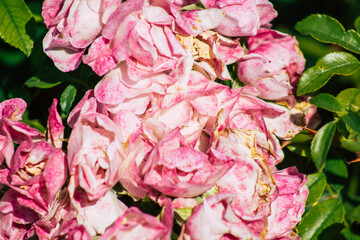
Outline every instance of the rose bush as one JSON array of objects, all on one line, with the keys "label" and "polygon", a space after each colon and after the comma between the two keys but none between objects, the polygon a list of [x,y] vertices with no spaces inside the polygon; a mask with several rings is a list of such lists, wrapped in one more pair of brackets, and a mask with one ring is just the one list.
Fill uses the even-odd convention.
[{"label": "rose bush", "polygon": [[26,109],[26,102],[18,97],[0,103],[0,182],[4,192],[0,204],[1,239],[23,239],[33,237],[47,239],[180,239],[299,239],[296,228],[304,211],[309,190],[306,185],[308,179],[293,166],[283,169],[278,164],[284,160],[283,147],[303,129],[317,126],[316,108],[307,97],[299,98],[294,92],[306,63],[295,38],[271,29],[270,21],[278,15],[268,0],[177,1],[141,0],[113,1],[44,0],[42,15],[48,31],[43,41],[43,50],[53,61],[56,67],[65,73],[77,69],[74,74],[82,75],[90,71],[92,82],[71,112],[66,99],[76,98],[67,92],[60,99],[61,115],[57,110],[57,99],[53,100],[44,133],[21,121]]}]

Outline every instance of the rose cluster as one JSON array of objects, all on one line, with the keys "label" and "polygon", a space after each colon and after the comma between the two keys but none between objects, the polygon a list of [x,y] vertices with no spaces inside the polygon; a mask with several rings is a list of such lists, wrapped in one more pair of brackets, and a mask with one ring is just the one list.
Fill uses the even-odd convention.
[{"label": "rose cluster", "polygon": [[[278,15],[268,0],[119,0],[44,0],[42,16],[49,30],[43,41],[44,51],[61,71],[72,71],[82,63],[89,65],[97,75],[103,76],[94,89],[89,90],[68,116],[67,123],[71,130],[67,145],[63,147],[64,127],[54,101],[49,111],[47,130],[42,133],[20,121],[27,105],[22,99],[11,99],[0,103],[0,186],[4,192],[0,205],[0,234],[2,239],[26,239],[36,235],[40,239],[128,239],[154,239],[169,240],[175,223],[181,225],[178,240],[217,239],[300,239],[295,228],[303,213],[308,192],[305,175],[298,172],[295,166],[279,171],[276,166],[284,157],[279,140],[289,140],[313,120],[315,109],[304,100],[297,99],[294,93],[298,79],[304,69],[305,61],[295,38],[271,29],[270,21]],[[146,198],[164,208],[159,218],[119,200],[122,193],[137,201]],[[231,88],[218,82],[231,79],[232,68],[236,68],[238,78],[245,86]]]}]

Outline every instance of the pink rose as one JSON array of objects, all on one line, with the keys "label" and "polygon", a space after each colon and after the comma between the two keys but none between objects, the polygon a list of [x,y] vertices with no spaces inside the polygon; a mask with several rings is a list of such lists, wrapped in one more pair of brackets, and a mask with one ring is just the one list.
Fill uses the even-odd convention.
[{"label": "pink rose", "polygon": [[43,47],[46,54],[53,59],[55,65],[61,70],[66,72],[71,71],[77,68],[81,61],[81,57],[84,53],[86,48],[100,33],[103,27],[110,15],[120,3],[120,1],[112,0],[100,1],[86,1],[76,0],[72,1],[66,0],[46,0],[43,4],[42,16],[44,17],[44,21],[49,30],[43,41]]},{"label": "pink rose", "polygon": [[155,239],[160,240],[169,240],[172,231],[173,217],[173,213],[170,200],[165,208],[161,223],[156,217],[151,215],[143,213],[136,207],[130,207],[122,216],[118,218],[112,226],[108,228],[105,232],[98,240],[114,239],[131,240],[136,239],[151,240]]},{"label": "pink rose", "polygon": [[0,182],[9,186],[28,198],[36,201],[28,207],[35,211],[42,213],[48,209],[52,204],[56,195],[65,182],[67,172],[65,164],[65,154],[59,149],[58,149],[46,142],[40,141],[35,143],[24,142],[18,147],[14,155],[11,169],[2,169],[0,172]]},{"label": "pink rose", "polygon": [[[9,167],[10,166],[10,162],[15,150],[13,143],[13,137],[20,141],[18,136],[19,134],[17,130],[12,129],[12,126],[15,126],[15,129],[20,128],[24,128],[28,129],[32,132],[28,127],[18,121],[22,120],[22,116],[26,109],[27,105],[23,99],[19,98],[12,99],[6,100],[0,103],[0,165],[5,159]],[[41,135],[38,131],[37,134]]]},{"label": "pink rose", "polygon": [[191,216],[187,220],[185,227],[185,231],[179,236],[179,240],[201,240],[205,239],[209,240],[228,239],[251,239],[254,237],[250,230],[250,227],[238,217],[231,207],[234,195],[230,194],[216,194],[205,199],[202,203],[195,207]]},{"label": "pink rose", "polygon": [[233,165],[229,158],[224,158],[220,155],[216,153],[204,153],[196,150],[188,144],[180,133],[179,129],[175,129],[166,136],[157,144],[147,160],[146,164],[142,170],[144,173],[144,184],[149,186],[166,195],[178,197],[193,197],[201,194],[211,188],[220,177],[226,173],[228,169]]},{"label": "pink rose", "polygon": [[76,226],[83,225],[88,233],[93,236],[104,234],[105,230],[114,223],[116,219],[123,215],[127,210],[127,206],[118,199],[115,194],[111,191],[106,192],[105,195],[93,201],[89,200],[87,196],[88,194],[82,190],[76,189],[76,186],[73,181],[73,177],[71,177],[69,185],[69,190],[71,205],[72,209],[74,209],[74,216],[76,219]]},{"label": "pink rose", "polygon": [[185,20],[190,27],[191,31],[193,37],[195,37],[202,32],[212,29],[216,28],[221,22],[225,16],[225,12],[223,10],[215,8],[208,8],[210,9],[198,10],[183,11],[182,10],[181,15]]},{"label": "pink rose", "polygon": [[305,60],[300,50],[295,37],[272,30],[268,29],[260,29],[257,35],[248,39],[249,47],[249,51],[238,63],[238,78],[247,85],[257,88],[260,92],[260,97],[271,100],[277,100],[286,99],[288,96],[293,94],[293,87],[297,82],[305,66]]},{"label": "pink rose", "polygon": [[260,236],[263,230],[266,226],[266,218],[271,213],[270,206],[271,195],[277,190],[266,161],[266,156],[259,150],[262,146],[257,146],[256,135],[256,131],[248,131],[237,129],[226,128],[214,134],[219,137],[212,144],[216,146],[216,150],[229,157],[235,160],[234,166],[220,179],[216,183],[219,193],[228,193],[235,194],[234,199],[231,206],[240,218],[245,222],[252,223],[254,227],[252,234]]},{"label": "pink rose", "polygon": [[47,125],[47,134],[48,134],[47,138],[50,143],[54,146],[61,149],[62,147],[63,138],[64,134],[64,130],[65,128],[62,123],[62,120],[56,108],[57,108],[58,100],[54,99],[52,105],[49,110],[49,115]]},{"label": "pink rose", "polygon": [[219,8],[225,12],[225,16],[218,27],[215,28],[215,31],[226,36],[236,37],[237,36],[252,36],[256,34],[260,26],[266,26],[271,20],[277,16],[277,12],[273,8],[271,3],[266,0],[200,0],[203,5],[207,8]]},{"label": "pink rose", "polygon": [[38,218],[38,214],[34,211],[30,209],[19,204],[19,198],[22,197],[21,194],[10,188],[4,195],[1,199],[0,204],[0,235],[1,239],[23,239],[31,237],[35,232],[30,230],[32,225]]},{"label": "pink rose", "polygon": [[93,112],[103,114],[107,117],[107,112],[105,106],[99,102],[97,100],[94,96],[94,90],[92,89],[86,92],[84,96],[81,100],[73,109],[70,113],[67,120],[68,125],[72,128],[73,128],[75,124],[83,115]]},{"label": "pink rose", "polygon": [[141,78],[136,81],[130,79],[127,73],[128,68],[125,63],[121,63],[119,66],[110,72],[95,86],[94,95],[97,101],[105,106],[108,111],[116,115],[120,111],[124,110],[132,112],[141,116],[147,110],[148,106],[153,106],[152,102],[157,100],[159,94],[164,94],[168,85],[175,83],[176,79],[165,74],[159,74],[148,77]]},{"label": "pink rose", "polygon": [[272,172],[275,179],[278,190],[278,195],[275,200],[271,204],[271,214],[268,218],[268,231],[265,239],[276,239],[287,236],[292,234],[292,230],[301,219],[301,217],[305,210],[305,205],[306,201],[309,191],[305,184],[307,180],[304,174],[299,173],[296,167],[292,167],[279,171]]},{"label": "pink rose", "polygon": [[[180,42],[187,51],[191,52],[192,56],[195,60],[194,64],[197,71],[204,73],[204,75],[209,75],[210,79],[214,80],[215,78],[219,78],[224,80],[231,79],[230,75],[227,68],[227,65],[234,63],[244,55],[244,51],[240,44],[237,40],[232,40],[224,37],[220,35],[213,31],[207,30],[209,31],[202,31],[198,33],[196,38],[191,35],[181,35],[177,36]],[[195,18],[197,23],[199,19]]]},{"label": "pink rose", "polygon": [[83,57],[84,63],[89,64],[98,75],[103,75],[116,66],[120,62],[127,61],[129,78],[138,79],[153,74],[175,69],[186,53],[177,40],[172,29],[174,23],[174,18],[162,7],[147,3],[142,0],[128,1],[121,4],[110,18],[100,36],[89,49],[89,54]]},{"label": "pink rose", "polygon": [[118,135],[122,130],[110,119],[104,115],[95,112],[86,114],[75,124],[70,136],[68,146],[68,162],[70,173],[76,186],[79,186],[85,190],[90,200],[94,200],[106,195],[104,194],[115,185],[119,178],[119,167],[123,158],[122,146]]}]

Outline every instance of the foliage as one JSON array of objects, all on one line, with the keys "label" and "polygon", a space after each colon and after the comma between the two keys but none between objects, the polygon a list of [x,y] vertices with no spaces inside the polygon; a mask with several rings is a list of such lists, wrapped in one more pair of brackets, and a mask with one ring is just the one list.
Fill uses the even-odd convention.
[{"label": "foliage", "polygon": [[[302,239],[354,239],[359,237],[354,231],[358,225],[358,221],[351,218],[359,210],[356,203],[358,200],[342,189],[348,179],[347,164],[356,164],[360,158],[350,160],[342,159],[333,160],[326,157],[329,152],[337,152],[339,147],[358,154],[360,149],[354,146],[360,146],[359,136],[360,132],[360,101],[359,88],[346,88],[335,96],[328,93],[322,93],[318,91],[335,75],[354,75],[360,70],[360,63],[354,54],[360,54],[359,17],[355,22],[356,30],[352,29],[347,31],[336,19],[326,15],[317,14],[309,16],[296,24],[295,28],[301,33],[310,35],[319,41],[338,45],[351,52],[340,51],[329,53],[319,59],[314,66],[307,69],[300,78],[297,93],[301,95],[307,93],[312,95],[310,102],[320,108],[333,113],[333,119],[323,125],[318,131],[312,140],[310,148],[312,160],[319,172],[310,175],[310,197],[308,201],[312,206],[306,214],[298,227]],[[326,181],[324,177],[322,172],[326,173]],[[326,190],[320,195],[324,186]]]}]

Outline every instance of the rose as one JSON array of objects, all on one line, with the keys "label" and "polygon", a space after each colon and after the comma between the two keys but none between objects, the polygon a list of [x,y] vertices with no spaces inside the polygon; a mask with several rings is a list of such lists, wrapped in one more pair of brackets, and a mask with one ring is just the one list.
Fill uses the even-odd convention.
[{"label": "rose", "polygon": [[115,67],[120,62],[127,61],[129,78],[138,79],[153,74],[175,69],[186,53],[177,40],[173,32],[172,27],[175,22],[174,17],[169,14],[162,6],[150,5],[145,1],[141,0],[135,1],[128,1],[121,4],[109,19],[104,28],[101,35],[93,44],[89,50],[89,54],[83,57],[84,63],[89,64],[98,75],[102,75]]},{"label": "rose", "polygon": [[[193,35],[176,35],[180,42],[187,51],[190,51],[195,61],[194,64],[199,72],[204,72],[204,75],[209,75],[210,79],[214,80],[217,77],[224,80],[231,79],[230,75],[226,66],[235,62],[244,55],[244,51],[240,44],[237,40],[232,40],[224,37],[213,31],[203,31],[197,30],[197,33]],[[196,23],[206,21],[199,18],[196,12],[192,12],[196,17],[192,17],[184,18],[188,21],[192,21]],[[190,13],[184,12],[188,15]],[[212,14],[210,12],[206,14]],[[207,9],[206,11],[211,9]]]},{"label": "rose", "polygon": [[46,0],[43,4],[42,15],[49,30],[43,41],[43,47],[46,54],[53,59],[55,65],[61,70],[66,72],[76,69],[80,63],[86,47],[99,35],[103,27],[110,15],[121,2],[116,0],[96,1],[89,0],[85,1],[79,0],[70,1],[64,0],[58,0],[54,1],[50,0]]},{"label": "rose", "polygon": [[166,195],[178,197],[194,197],[202,193],[211,188],[220,177],[225,174],[228,169],[232,166],[232,162],[227,158],[216,152],[204,153],[194,149],[191,145],[189,145],[179,131],[179,129],[175,129],[163,138],[154,148],[147,160],[146,164],[142,170],[144,177],[143,183]]},{"label": "rose", "polygon": [[22,116],[26,109],[27,105],[23,99],[19,98],[12,99],[6,100],[0,103],[0,165],[5,159],[9,167],[10,163],[13,153],[14,155],[13,134],[11,130],[11,126],[18,125],[18,121],[22,119]]},{"label": "rose", "polygon": [[54,146],[61,149],[63,140],[64,132],[65,127],[63,126],[61,117],[57,111],[57,106],[58,100],[54,99],[52,104],[49,110],[49,115],[47,123],[47,136],[48,142],[49,142]]},{"label": "rose", "polygon": [[301,219],[301,217],[305,210],[305,204],[309,191],[305,184],[307,180],[304,174],[299,173],[296,167],[290,167],[280,171],[274,171],[273,175],[275,179],[278,190],[278,196],[271,203],[271,214],[268,218],[268,231],[265,239],[276,239],[290,235],[295,235],[292,230]]},{"label": "rose", "polygon": [[136,207],[130,207],[122,216],[118,218],[112,226],[108,228],[105,232],[98,240],[115,239],[130,240],[135,239],[154,240],[152,239],[163,240],[169,240],[172,231],[173,217],[173,213],[170,200],[168,201],[165,207],[161,222],[155,217],[151,215],[143,213]]},{"label": "rose", "polygon": [[195,207],[191,216],[187,220],[185,227],[179,237],[179,240],[199,240],[206,239],[210,240],[225,239],[250,239],[254,237],[253,232],[252,234],[250,224],[243,222],[236,214],[231,207],[234,196],[235,195],[222,193],[224,194],[215,194],[205,199],[202,203]]},{"label": "rose", "polygon": [[1,199],[0,204],[0,235],[2,239],[21,239],[30,237],[35,233],[30,231],[33,222],[35,222],[38,218],[38,214],[34,211],[30,209],[19,204],[19,199],[25,198],[21,194],[10,188],[4,195]]},{"label": "rose", "polygon": [[[11,148],[11,159],[7,159],[7,167],[3,167],[0,171],[0,182],[7,185],[33,201],[28,203],[33,206],[32,210],[42,213],[50,207],[57,193],[61,188],[65,181],[66,176],[65,155],[61,150],[46,142],[42,134],[38,130],[34,129],[19,121],[26,107],[26,103],[20,99],[11,99],[0,104],[2,119],[1,125],[5,135],[12,145],[14,140],[19,145],[14,154]],[[50,111],[49,122],[49,131],[56,134],[51,136],[58,136],[62,134],[63,127],[56,110],[57,101],[55,99]]]},{"label": "rose", "polygon": [[84,226],[87,232],[92,236],[104,234],[105,230],[114,223],[116,219],[123,215],[127,210],[127,206],[118,199],[115,194],[111,191],[106,192],[105,195],[93,201],[89,200],[87,196],[88,194],[81,189],[76,189],[76,185],[75,185],[71,178],[69,185],[69,192],[71,204],[71,209],[74,210],[73,216],[76,220],[75,226]]},{"label": "rose", "polygon": [[266,0],[215,0],[199,0],[206,8],[220,8],[225,12],[225,16],[218,27],[215,28],[215,31],[226,36],[236,37],[237,36],[252,36],[256,34],[260,26],[266,26],[271,20],[277,16],[277,12],[273,8],[271,3]]},{"label": "rose", "polygon": [[79,186],[85,190],[90,200],[94,200],[106,195],[104,194],[115,185],[119,178],[119,167],[123,158],[122,147],[118,133],[121,131],[113,121],[104,115],[94,112],[96,113],[89,113],[82,116],[75,125],[71,133],[68,146],[68,162],[70,173],[75,185]]},{"label": "rose", "polygon": [[260,97],[271,100],[279,100],[288,98],[292,93],[293,86],[296,84],[300,75],[304,69],[305,65],[305,60],[299,48],[295,37],[272,30],[268,29],[260,29],[257,35],[248,39],[249,46],[249,50],[242,59],[241,58],[238,64],[238,78],[247,85],[257,88],[260,92],[259,98]]}]

